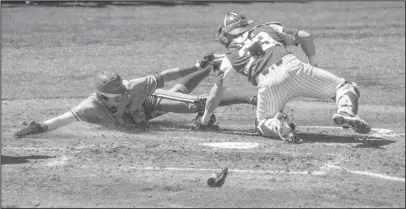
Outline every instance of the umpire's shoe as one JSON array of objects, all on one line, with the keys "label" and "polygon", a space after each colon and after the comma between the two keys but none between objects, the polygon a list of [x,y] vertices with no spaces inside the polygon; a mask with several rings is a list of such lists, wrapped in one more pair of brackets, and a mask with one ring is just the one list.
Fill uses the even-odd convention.
[{"label": "umpire's shoe", "polygon": [[204,125],[201,121],[201,119],[204,114],[204,112],[199,112],[195,119],[192,121],[195,122],[196,128],[198,130],[218,130],[219,128],[218,124],[216,124],[216,118],[214,114],[213,113],[210,119],[208,124],[206,125]]},{"label": "umpire's shoe", "polygon": [[370,126],[367,122],[363,120],[358,116],[357,115],[353,116],[349,115],[345,113],[340,112],[333,115],[333,120],[336,125],[341,126],[344,128],[350,128],[354,131],[361,134],[366,134],[370,132],[371,131],[371,127]]},{"label": "umpire's shoe", "polygon": [[24,128],[19,131],[16,132],[14,136],[17,138],[20,138],[28,135],[41,133],[45,132],[45,125],[38,123],[34,121],[29,125],[29,126]]}]

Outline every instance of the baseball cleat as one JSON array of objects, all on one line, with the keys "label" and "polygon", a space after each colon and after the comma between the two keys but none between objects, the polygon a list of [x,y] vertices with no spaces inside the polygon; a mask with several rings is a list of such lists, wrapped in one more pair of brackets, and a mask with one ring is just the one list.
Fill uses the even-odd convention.
[{"label": "baseball cleat", "polygon": [[211,176],[207,181],[207,184],[211,187],[221,187],[223,185],[228,174],[228,168],[226,167],[222,169],[220,173],[216,173]]},{"label": "baseball cleat", "polygon": [[31,122],[29,126],[24,128],[19,131],[18,131],[13,135],[17,138],[20,138],[31,134],[35,134],[44,132],[44,129],[41,124],[34,121],[32,122]]},{"label": "baseball cleat", "polygon": [[350,116],[344,113],[338,113],[334,114],[332,119],[336,125],[341,126],[346,129],[350,128],[354,131],[361,134],[366,134],[370,132],[371,130],[371,128],[369,124],[365,121],[360,118],[356,115],[354,116]]}]

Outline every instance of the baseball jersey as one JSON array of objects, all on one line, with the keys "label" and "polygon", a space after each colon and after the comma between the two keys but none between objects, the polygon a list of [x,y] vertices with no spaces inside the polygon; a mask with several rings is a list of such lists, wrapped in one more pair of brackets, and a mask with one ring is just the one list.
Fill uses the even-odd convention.
[{"label": "baseball jersey", "polygon": [[293,36],[286,33],[288,30],[290,34],[295,34],[299,30],[291,29],[285,29],[280,25],[272,24],[270,25],[258,25],[250,32],[244,34],[232,42],[229,47],[229,51],[223,60],[221,66],[221,70],[218,76],[218,82],[222,83],[222,85],[227,86],[231,84],[232,78],[236,71],[237,72],[248,77],[249,82],[256,86],[256,79],[257,75],[272,65],[278,62],[281,58],[290,53],[286,47],[287,46],[296,44]]},{"label": "baseball jersey", "polygon": [[123,105],[125,108],[123,112],[118,111],[116,107],[110,108],[104,104],[103,99],[99,97],[96,93],[92,93],[88,98],[83,101],[78,105],[70,110],[78,121],[84,121],[89,123],[107,126],[117,123],[126,126],[134,126],[146,121],[143,104],[146,98],[154,92],[156,88],[163,86],[163,83],[158,81],[155,76],[145,76],[147,77],[129,80],[123,80],[123,83],[129,91],[128,98],[124,100],[124,104],[120,104],[119,106]]}]

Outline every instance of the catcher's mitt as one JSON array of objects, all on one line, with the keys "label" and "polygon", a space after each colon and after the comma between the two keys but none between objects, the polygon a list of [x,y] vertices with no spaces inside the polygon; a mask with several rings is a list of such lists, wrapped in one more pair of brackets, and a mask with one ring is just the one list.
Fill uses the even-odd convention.
[{"label": "catcher's mitt", "polygon": [[212,53],[206,53],[203,58],[203,59],[198,61],[199,64],[201,68],[206,68],[209,64],[213,63],[213,61],[215,58],[214,53],[210,52]]}]

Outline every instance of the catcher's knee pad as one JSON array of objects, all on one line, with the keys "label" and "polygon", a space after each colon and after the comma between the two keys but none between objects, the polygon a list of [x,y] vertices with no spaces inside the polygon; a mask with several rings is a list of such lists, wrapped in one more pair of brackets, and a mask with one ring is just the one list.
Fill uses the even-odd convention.
[{"label": "catcher's knee pad", "polygon": [[286,113],[280,112],[278,112],[278,113],[275,117],[267,119],[261,120],[257,123],[257,131],[259,131],[262,136],[266,137],[275,138],[279,138],[285,141],[294,130],[294,124],[290,122],[290,121]]},{"label": "catcher's knee pad", "polygon": [[345,113],[351,116],[354,116],[358,114],[358,108],[360,93],[356,84],[354,83],[345,81],[345,82],[341,84],[337,87],[336,96],[336,103],[338,106],[337,113]]}]

